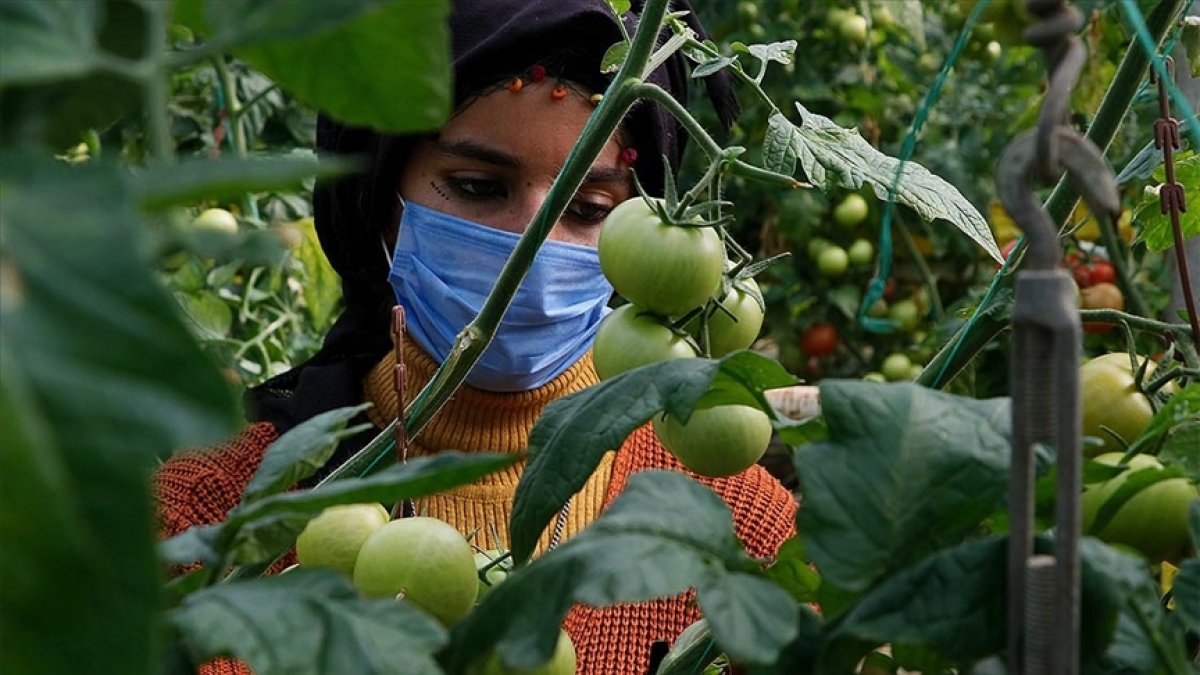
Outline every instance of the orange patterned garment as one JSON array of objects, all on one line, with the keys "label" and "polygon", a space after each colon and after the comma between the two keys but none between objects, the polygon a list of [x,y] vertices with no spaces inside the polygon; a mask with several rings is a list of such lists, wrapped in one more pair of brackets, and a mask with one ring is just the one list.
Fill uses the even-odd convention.
[{"label": "orange patterned garment", "polygon": [[[170,537],[192,526],[219,522],[236,505],[268,446],[279,436],[273,425],[261,423],[250,426],[228,444],[208,451],[182,453],[161,466],[154,479],[159,511],[159,537]],[[651,647],[656,641],[672,642],[681,631],[700,617],[692,591],[673,598],[602,608],[575,606],[564,623],[577,649],[579,674],[593,675],[644,675],[649,671]],[[552,399],[596,381],[589,357],[559,377],[570,381],[556,381],[534,391],[545,396],[490,394],[474,390],[460,392],[421,434],[429,452],[444,446],[466,451],[523,449],[524,443],[497,442],[497,420],[508,420],[511,428],[498,436],[510,435],[523,441],[529,433],[525,415],[514,414],[514,401],[540,409]],[[796,504],[791,494],[763,469],[756,466],[738,475],[720,479],[697,478],[725,500],[733,512],[737,534],[752,556],[766,558],[772,556],[785,539],[793,535]],[[600,468],[601,489],[585,487],[573,500],[572,516],[583,513],[590,520],[619,494],[632,474],[646,469],[670,469],[686,471],[658,442],[648,425],[632,433],[615,457],[611,453]],[[429,514],[468,530],[479,512],[491,513],[497,494],[505,495],[509,506],[519,470],[503,485],[465,486],[454,500],[428,502]],[[440,434],[455,435],[464,423],[489,428],[489,441],[477,448],[437,443]],[[202,675],[247,675],[251,671],[241,662],[220,659],[200,667]],[[421,353],[406,354],[406,365],[418,380],[432,373],[432,363]],[[385,410],[389,403],[366,382],[366,397]],[[586,523],[571,524],[567,538]],[[376,373],[390,372],[390,364],[383,363]],[[491,405],[490,398],[506,398],[501,405]],[[438,429],[451,420],[453,428]],[[463,419],[464,413],[481,419]]]}]

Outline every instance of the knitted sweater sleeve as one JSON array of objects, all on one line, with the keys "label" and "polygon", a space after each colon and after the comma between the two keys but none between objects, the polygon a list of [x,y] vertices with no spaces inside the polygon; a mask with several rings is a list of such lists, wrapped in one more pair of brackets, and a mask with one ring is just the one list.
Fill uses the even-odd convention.
[{"label": "knitted sweater sleeve", "polygon": [[239,501],[243,492],[257,469],[267,448],[278,436],[277,430],[270,423],[259,423],[248,427],[228,442],[209,449],[183,452],[171,458],[160,467],[153,476],[153,487],[158,513],[159,537],[164,539],[176,535],[193,526],[222,522],[228,513]]},{"label": "knitted sweater sleeve", "polygon": [[[237,503],[258,467],[267,448],[278,436],[277,430],[270,423],[260,423],[248,427],[228,442],[209,449],[184,452],[173,457],[162,465],[153,476],[153,487],[158,513],[158,533],[161,540],[179,534],[190,527],[221,522]],[[229,659],[217,659],[199,666],[198,675],[253,675],[244,663]]]}]

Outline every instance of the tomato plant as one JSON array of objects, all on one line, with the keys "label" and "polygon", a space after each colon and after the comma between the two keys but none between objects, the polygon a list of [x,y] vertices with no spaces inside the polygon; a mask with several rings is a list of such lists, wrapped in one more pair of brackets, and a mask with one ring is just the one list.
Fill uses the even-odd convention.
[{"label": "tomato plant", "polygon": [[629,370],[652,363],[670,359],[693,357],[697,355],[696,351],[686,338],[677,333],[655,316],[630,303],[616,309],[602,321],[593,344],[593,359],[597,373],[601,379],[607,379]]},{"label": "tomato plant", "polygon": [[688,468],[700,475],[716,477],[729,476],[743,471],[758,461],[766,451],[772,432],[770,420],[761,410],[743,405],[723,405],[695,410],[685,423],[669,414],[664,414],[654,419],[654,430],[663,444]]},{"label": "tomato plant", "polygon": [[601,231],[598,245],[601,268],[618,293],[633,303],[649,311],[665,316],[679,316],[704,304],[717,290],[725,261],[724,248],[716,231],[707,227],[685,227],[664,222],[653,206],[638,196],[617,206],[608,216]]}]

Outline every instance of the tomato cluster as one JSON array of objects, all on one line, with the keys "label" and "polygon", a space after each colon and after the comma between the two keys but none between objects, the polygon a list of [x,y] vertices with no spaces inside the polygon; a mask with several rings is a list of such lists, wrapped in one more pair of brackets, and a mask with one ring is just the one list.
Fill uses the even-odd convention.
[{"label": "tomato cluster", "polygon": [[[1082,309],[1124,309],[1124,295],[1116,283],[1116,272],[1111,262],[1097,256],[1086,259],[1076,253],[1066,256],[1065,264],[1079,288],[1081,296],[1080,305]],[[1103,333],[1112,329],[1112,324],[1089,322],[1084,324],[1084,331],[1091,333]]]},{"label": "tomato cluster", "polygon": [[[601,268],[615,290],[630,303],[616,309],[600,323],[593,347],[593,363],[602,381],[636,368],[671,359],[710,356],[715,358],[751,346],[761,329],[765,307],[757,283],[751,278],[738,276],[726,258],[724,243],[715,229],[691,223],[679,224],[670,221],[664,201],[635,197],[617,206],[605,220],[598,246]],[[753,465],[765,452],[773,429],[766,413],[750,406],[727,405],[697,409],[685,423],[662,412],[652,423],[662,443],[691,470],[707,476],[733,475]]]}]

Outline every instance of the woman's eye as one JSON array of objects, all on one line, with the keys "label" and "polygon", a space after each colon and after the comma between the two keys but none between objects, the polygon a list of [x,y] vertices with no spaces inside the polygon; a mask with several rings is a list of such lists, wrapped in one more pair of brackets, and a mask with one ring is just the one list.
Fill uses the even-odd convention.
[{"label": "woman's eye", "polygon": [[448,178],[446,183],[456,195],[469,200],[482,200],[503,197],[506,192],[504,186],[499,181],[485,179],[460,177]]},{"label": "woman's eye", "polygon": [[599,222],[604,220],[611,211],[613,207],[606,203],[598,203],[575,200],[568,208],[568,213],[586,222]]}]

